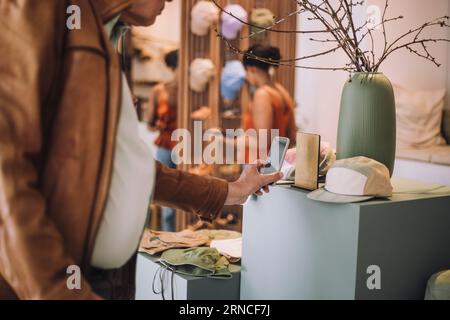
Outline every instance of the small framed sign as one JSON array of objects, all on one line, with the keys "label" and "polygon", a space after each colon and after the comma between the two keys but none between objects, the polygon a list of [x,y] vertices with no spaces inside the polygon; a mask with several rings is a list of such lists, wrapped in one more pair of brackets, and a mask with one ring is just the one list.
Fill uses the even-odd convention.
[{"label": "small framed sign", "polygon": [[297,134],[296,159],[295,182],[294,187],[300,188],[312,191],[317,190],[319,186],[319,170],[321,135],[298,132]]}]

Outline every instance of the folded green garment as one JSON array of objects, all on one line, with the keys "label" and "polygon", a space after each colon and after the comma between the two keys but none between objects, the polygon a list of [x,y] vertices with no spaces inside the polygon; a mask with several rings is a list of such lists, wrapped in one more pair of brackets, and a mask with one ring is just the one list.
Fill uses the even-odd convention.
[{"label": "folded green garment", "polygon": [[204,277],[220,279],[228,279],[232,277],[231,271],[237,271],[234,266],[230,268],[230,264],[227,259],[220,254],[215,248],[203,247],[198,248],[182,249],[172,249],[164,252],[159,260],[159,262],[167,268],[177,273],[198,277]]}]

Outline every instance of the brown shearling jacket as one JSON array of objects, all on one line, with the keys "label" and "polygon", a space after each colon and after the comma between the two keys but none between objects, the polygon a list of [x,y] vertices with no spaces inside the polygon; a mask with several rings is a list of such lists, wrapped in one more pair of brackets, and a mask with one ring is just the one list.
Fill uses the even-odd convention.
[{"label": "brown shearling jacket", "polygon": [[[103,30],[103,24],[129,6],[131,0],[0,0],[0,299],[87,299],[96,298],[86,278],[82,280],[81,290],[68,290],[66,282],[68,265],[79,265],[84,275],[88,272],[94,243],[109,189],[120,105],[121,79],[119,61]],[[205,218],[213,218],[224,204],[228,189],[227,182],[210,178],[203,178],[167,168],[157,163],[155,202],[194,212]],[[69,31],[66,27],[67,9],[73,3],[81,8],[82,25],[80,30]]]}]

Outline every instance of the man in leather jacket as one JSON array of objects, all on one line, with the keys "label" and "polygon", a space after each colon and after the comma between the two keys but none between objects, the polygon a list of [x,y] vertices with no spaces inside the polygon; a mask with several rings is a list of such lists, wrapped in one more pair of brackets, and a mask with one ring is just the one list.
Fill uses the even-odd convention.
[{"label": "man in leather jacket", "polygon": [[[164,7],[164,0],[0,0],[0,127],[0,299],[100,299],[96,283],[107,283],[109,294],[101,296],[116,299],[129,299],[133,297],[134,256],[121,267],[102,273],[92,266],[93,251],[109,199],[116,162],[115,158],[123,106],[122,91],[124,85],[117,55],[104,29],[106,23],[119,16],[123,23],[131,25],[151,25]],[[249,166],[238,181],[231,183],[212,178],[200,177],[168,168],[156,163],[153,168],[154,183],[153,200],[159,204],[197,213],[203,219],[212,220],[225,204],[242,204],[249,195],[268,190],[265,186],[279,179],[281,175],[261,176],[258,172],[258,165]],[[67,9],[73,5],[79,6],[81,14],[81,29],[69,30],[66,25]],[[79,266],[83,276],[79,288],[69,288],[67,271],[70,266]]]}]

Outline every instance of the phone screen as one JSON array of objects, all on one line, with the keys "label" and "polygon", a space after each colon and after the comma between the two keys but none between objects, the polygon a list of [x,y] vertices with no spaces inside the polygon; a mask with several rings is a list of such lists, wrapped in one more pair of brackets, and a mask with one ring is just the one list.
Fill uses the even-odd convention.
[{"label": "phone screen", "polygon": [[271,149],[268,158],[268,162],[266,166],[260,169],[261,174],[271,174],[280,171],[283,164],[286,153],[289,146],[289,139],[280,137],[274,139],[271,145]]}]

